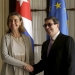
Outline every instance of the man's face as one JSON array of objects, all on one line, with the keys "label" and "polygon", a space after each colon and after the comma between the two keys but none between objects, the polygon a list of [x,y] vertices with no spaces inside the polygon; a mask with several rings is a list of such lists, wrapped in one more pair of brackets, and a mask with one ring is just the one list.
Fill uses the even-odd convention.
[{"label": "man's face", "polygon": [[54,24],[53,20],[50,19],[50,20],[45,21],[44,27],[48,35],[52,37],[59,31],[59,24]]}]

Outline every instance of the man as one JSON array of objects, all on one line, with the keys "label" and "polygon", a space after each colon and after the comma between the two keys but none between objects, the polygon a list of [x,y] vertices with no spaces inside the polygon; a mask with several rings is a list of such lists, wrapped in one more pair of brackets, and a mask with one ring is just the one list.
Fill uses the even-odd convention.
[{"label": "man", "polygon": [[[42,53],[41,51],[42,55],[41,53],[41,59],[37,64],[33,65],[34,69],[33,74],[36,74],[44,70],[44,75],[75,75],[75,44],[73,38],[69,36],[62,34],[59,29],[59,23],[58,19],[57,19],[54,17],[47,17],[45,20],[45,24],[43,25],[47,33],[50,37],[50,39],[49,39],[43,43],[42,48]],[[52,44],[51,42],[52,40]]]}]

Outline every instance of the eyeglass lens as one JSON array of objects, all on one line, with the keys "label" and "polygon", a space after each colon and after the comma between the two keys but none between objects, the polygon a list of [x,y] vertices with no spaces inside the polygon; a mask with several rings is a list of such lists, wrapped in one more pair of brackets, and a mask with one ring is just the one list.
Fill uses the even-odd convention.
[{"label": "eyeglass lens", "polygon": [[49,26],[49,27],[53,24],[49,23],[48,24],[44,24],[43,27]]}]

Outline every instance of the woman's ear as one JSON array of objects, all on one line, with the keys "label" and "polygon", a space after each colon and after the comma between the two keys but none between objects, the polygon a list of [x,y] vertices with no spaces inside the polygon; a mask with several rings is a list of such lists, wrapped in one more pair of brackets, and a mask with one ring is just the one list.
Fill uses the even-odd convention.
[{"label": "woman's ear", "polygon": [[20,26],[22,23],[22,19],[20,22]]}]

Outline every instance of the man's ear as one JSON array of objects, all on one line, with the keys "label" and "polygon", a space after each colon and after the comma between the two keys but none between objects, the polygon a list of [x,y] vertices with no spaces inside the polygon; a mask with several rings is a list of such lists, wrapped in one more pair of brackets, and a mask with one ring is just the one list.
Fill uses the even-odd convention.
[{"label": "man's ear", "polygon": [[59,24],[57,24],[58,29],[59,28]]}]

